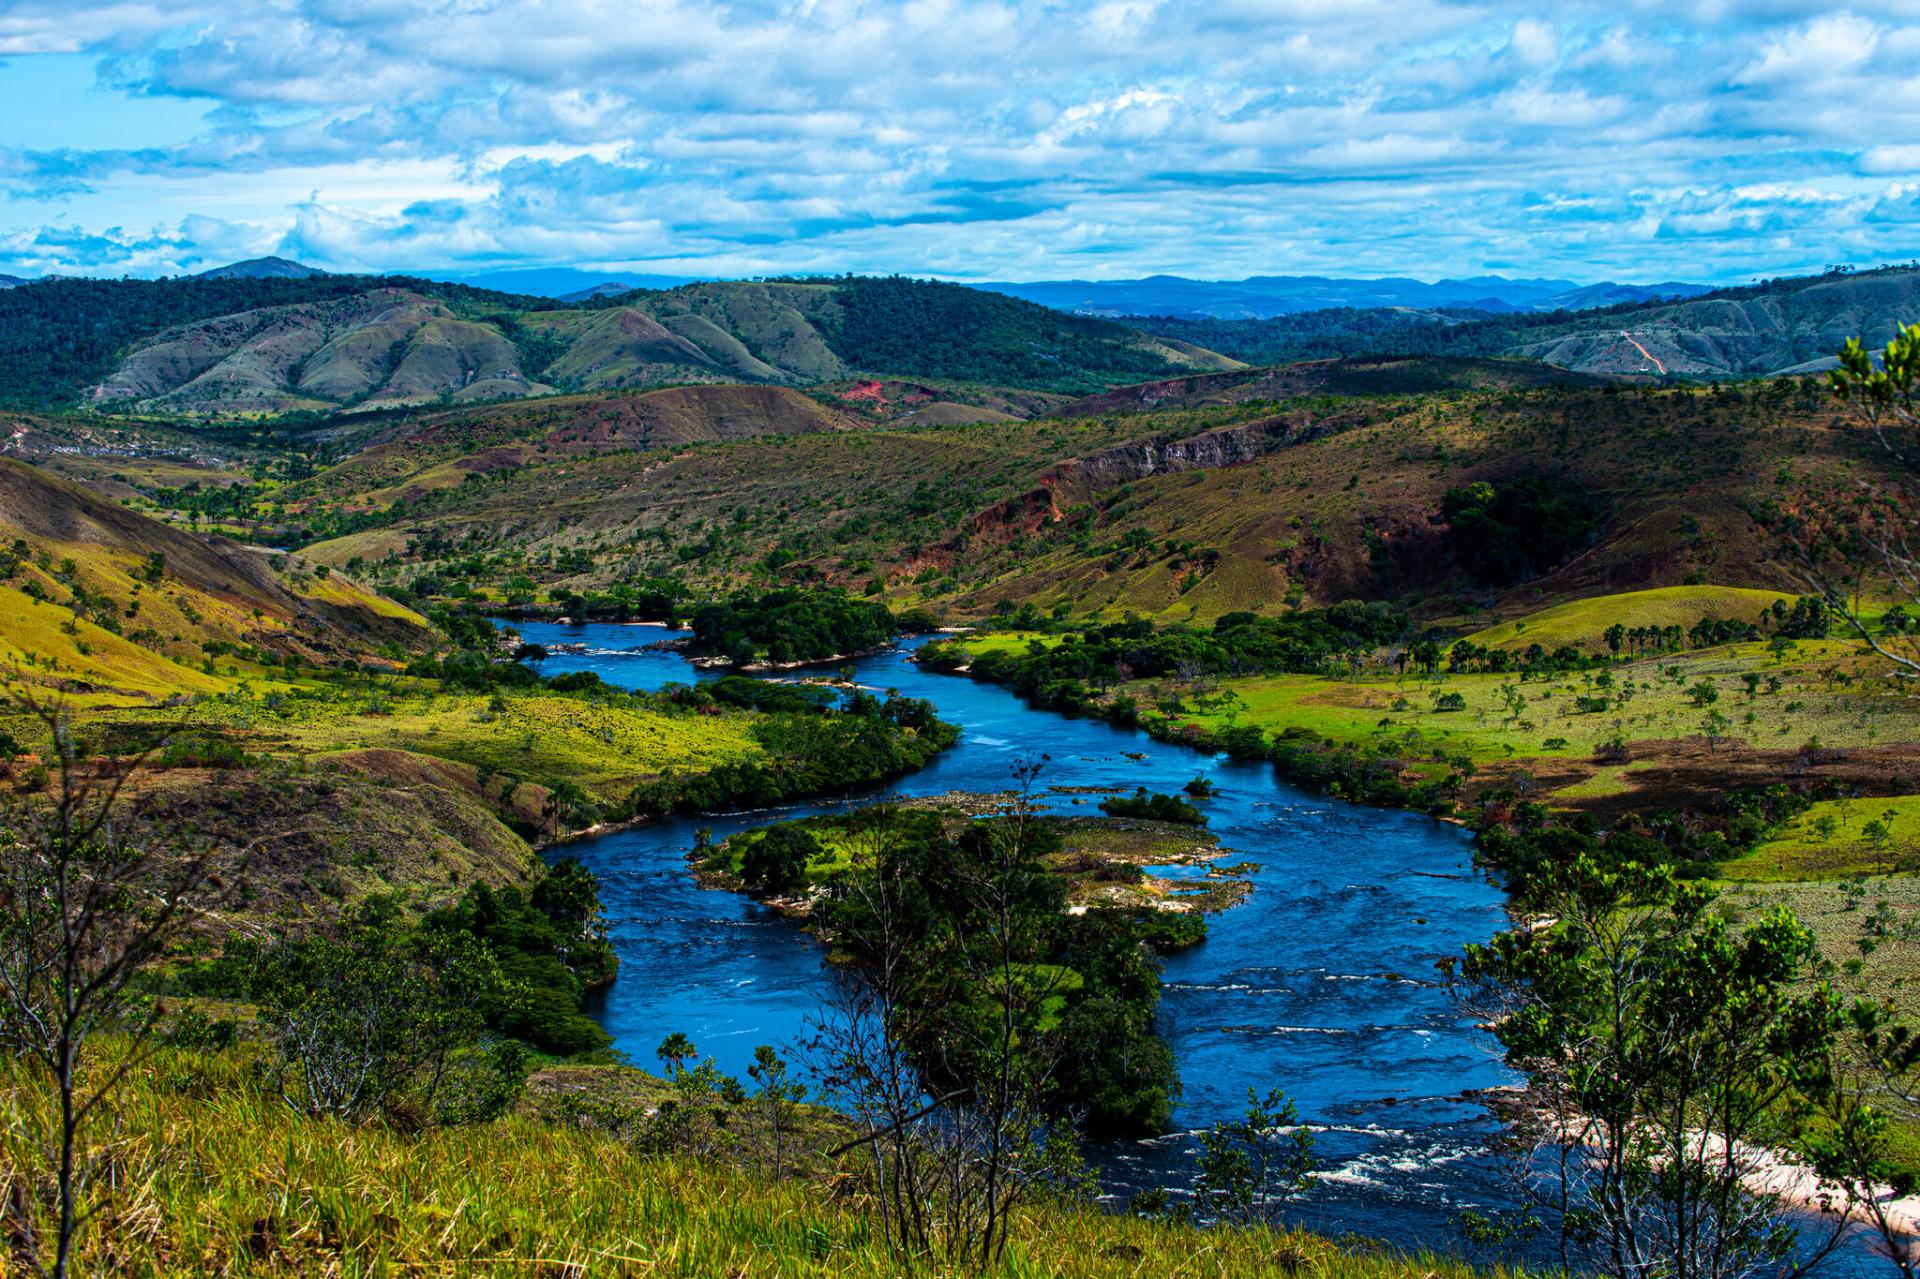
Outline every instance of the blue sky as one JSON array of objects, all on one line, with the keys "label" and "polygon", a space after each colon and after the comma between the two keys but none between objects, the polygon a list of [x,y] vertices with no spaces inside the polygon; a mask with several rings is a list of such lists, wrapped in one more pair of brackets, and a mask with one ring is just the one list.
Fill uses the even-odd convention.
[{"label": "blue sky", "polygon": [[1509,275],[1720,282],[1920,255],[1920,0],[1831,9],[1727,0],[1514,5],[1387,0],[1039,0],[689,4],[668,0],[2,0],[0,21],[0,272],[161,275],[272,252],[333,269],[459,271],[546,265],[664,274],[890,271],[965,279],[1119,278],[1149,274]]}]

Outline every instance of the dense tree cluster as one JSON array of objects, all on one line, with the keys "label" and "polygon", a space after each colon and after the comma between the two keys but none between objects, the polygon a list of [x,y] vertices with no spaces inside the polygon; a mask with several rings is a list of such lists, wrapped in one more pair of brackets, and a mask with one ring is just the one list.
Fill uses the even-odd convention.
[{"label": "dense tree cluster", "polygon": [[899,632],[899,624],[884,604],[855,598],[838,591],[785,588],[757,595],[746,593],[695,607],[689,618],[692,634],[687,650],[696,655],[718,657],[740,666],[762,659],[777,663],[822,661],[868,651],[888,644]]},{"label": "dense tree cluster", "polygon": [[1533,577],[1555,567],[1594,538],[1603,516],[1601,505],[1587,489],[1567,481],[1538,476],[1522,476],[1496,484],[1481,481],[1446,491],[1441,504],[1455,558],[1475,579],[1491,585],[1506,585]]},{"label": "dense tree cluster", "polygon": [[[612,981],[617,961],[602,920],[596,881],[578,862],[568,858],[547,869],[529,888],[473,886],[459,901],[412,921],[388,900],[377,898],[347,914],[336,929],[277,937],[229,937],[217,959],[182,969],[175,977],[191,993],[254,1000],[294,1012],[317,990],[326,995],[317,975],[330,970],[360,974],[360,990],[340,989],[341,1008],[307,1007],[305,1015],[352,1019],[352,1000],[372,1001],[377,983],[405,1006],[393,1015],[410,1021],[473,1012],[480,1020],[463,1035],[470,1042],[484,1031],[547,1053],[567,1055],[598,1050],[610,1040],[581,1007],[585,994]],[[460,1008],[439,1009],[442,994]]]},{"label": "dense tree cluster", "polygon": [[[1157,627],[1145,620],[1122,621],[1062,634],[1052,647],[1036,641],[1025,654],[996,650],[972,657],[970,669],[976,678],[1008,684],[1033,702],[1061,709],[1086,709],[1093,691],[1137,679],[1298,672],[1322,673],[1349,669],[1353,660],[1410,634],[1409,617],[1378,604],[1345,602],[1320,610],[1304,610],[1272,618],[1241,611],[1221,616],[1211,628]],[[949,670],[969,660],[960,646],[929,644],[921,649],[921,662]]]},{"label": "dense tree cluster", "polygon": [[1120,324],[1060,312],[1023,300],[952,284],[893,277],[847,279],[836,291],[843,318],[828,334],[837,354],[852,368],[900,375],[1071,390],[1095,390],[1111,384],[1176,375],[1183,371],[1143,345],[1137,333]]},{"label": "dense tree cluster", "polygon": [[925,765],[958,739],[959,729],[936,718],[931,702],[894,695],[881,698],[857,689],[837,708],[810,690],[797,690],[793,697],[764,700],[744,687],[754,682],[742,679],[712,691],[708,685],[663,691],[661,698],[687,705],[760,702],[759,708],[774,711],[752,731],[766,753],[765,759],[724,764],[694,775],[671,774],[636,786],[618,816],[706,811],[728,807],[763,807],[805,796],[840,794],[879,784]]},{"label": "dense tree cluster", "polygon": [[1059,830],[1048,820],[982,819],[951,832],[941,814],[874,809],[858,814],[849,840],[860,852],[846,875],[831,883],[820,915],[823,932],[858,964],[901,963],[909,974],[914,1015],[904,1048],[925,1063],[932,1078],[958,1089],[976,1088],[995,1063],[981,1056],[981,1022],[1005,1013],[973,978],[984,968],[974,950],[985,936],[1012,942],[1026,983],[1021,1054],[1031,1063],[1044,1060],[1046,1102],[1059,1117],[1079,1113],[1088,1129],[1101,1133],[1150,1134],[1166,1129],[1176,1080],[1171,1052],[1154,1027],[1161,986],[1155,948],[1194,940],[1147,913],[1098,908],[1076,916],[1065,911],[1067,882],[1044,864],[1059,848]]},{"label": "dense tree cluster", "polygon": [[1479,857],[1503,874],[1510,892],[1523,903],[1530,900],[1534,885],[1555,868],[1564,868],[1583,858],[1598,867],[1613,869],[1633,863],[1649,866],[1673,866],[1682,877],[1710,876],[1716,864],[1750,850],[1786,821],[1806,810],[1816,797],[1801,789],[1778,784],[1729,790],[1710,809],[1661,813],[1648,818],[1631,813],[1604,831],[1591,817],[1554,814],[1540,804],[1520,799],[1509,791],[1483,794]]}]

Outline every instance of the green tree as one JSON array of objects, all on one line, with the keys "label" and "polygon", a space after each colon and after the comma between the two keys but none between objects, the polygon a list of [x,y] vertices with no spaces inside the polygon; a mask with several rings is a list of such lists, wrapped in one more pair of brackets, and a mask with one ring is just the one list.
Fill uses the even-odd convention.
[{"label": "green tree", "polygon": [[1730,719],[1717,709],[1710,709],[1701,722],[1702,734],[1706,737],[1710,752],[1717,751],[1719,744],[1725,740],[1732,725]]},{"label": "green tree", "polygon": [[1239,1119],[1219,1122],[1199,1137],[1200,1152],[1193,1190],[1195,1210],[1204,1217],[1239,1226],[1273,1221],[1280,1208],[1310,1187],[1314,1176],[1314,1137],[1311,1129],[1300,1123],[1296,1105],[1279,1090],[1270,1090],[1263,1098],[1249,1087],[1247,1109]]},{"label": "green tree", "polygon": [[372,898],[350,911],[333,927],[275,939],[251,954],[251,992],[277,1057],[276,1084],[285,1104],[301,1114],[357,1121],[377,1117],[410,1125],[463,1123],[495,1117],[509,1105],[524,1081],[527,1059],[516,1043],[487,1044],[482,1007],[502,980],[490,954],[466,935],[445,931],[412,931],[405,927],[398,905],[388,898]]},{"label": "green tree", "polygon": [[[1910,674],[1920,673],[1920,634],[1905,622],[1911,612],[1920,610],[1920,587],[1910,570],[1914,559],[1909,535],[1920,494],[1914,467],[1920,455],[1920,387],[1920,326],[1920,322],[1900,328],[1875,357],[1857,337],[1847,340],[1829,377],[1835,396],[1852,407],[1891,466],[1889,475],[1863,477],[1864,500],[1850,490],[1844,500],[1801,504],[1793,517],[1780,522],[1804,578],[1816,591],[1822,619],[1833,616],[1883,658]],[[1904,597],[1887,614],[1899,613],[1900,628],[1873,627],[1859,606],[1860,579],[1872,576]]]},{"label": "green tree", "polygon": [[791,1078],[787,1063],[770,1044],[755,1047],[753,1063],[748,1067],[748,1075],[758,1085],[752,1102],[764,1129],[764,1146],[769,1170],[776,1179],[785,1173],[798,1108],[808,1092],[806,1086]]},{"label": "green tree", "polygon": [[689,1037],[682,1032],[676,1031],[666,1036],[656,1048],[656,1056],[666,1065],[670,1078],[678,1078],[685,1068],[685,1063],[697,1056],[697,1049]]},{"label": "green tree", "polygon": [[1514,1129],[1520,1167],[1533,1170],[1534,1203],[1556,1228],[1563,1265],[1634,1277],[1682,1274],[1717,1279],[1767,1272],[1797,1274],[1795,1254],[1818,1257],[1836,1246],[1844,1221],[1805,1242],[1787,1201],[1767,1187],[1765,1148],[1810,1118],[1824,1089],[1843,1010],[1816,972],[1818,954],[1812,933],[1782,907],[1762,915],[1742,929],[1711,908],[1714,894],[1702,885],[1677,881],[1671,869],[1632,863],[1607,868],[1584,853],[1571,863],[1540,867],[1530,889],[1550,927],[1501,933],[1491,944],[1469,946],[1456,988],[1469,1012],[1493,1025],[1510,1064],[1528,1074],[1528,1106]]},{"label": "green tree", "polygon": [[[93,769],[64,709],[17,693],[13,704],[50,742],[43,782],[0,796],[0,1047],[51,1086],[56,1113],[15,1117],[44,1139],[45,1169],[28,1171],[36,1185],[42,1172],[52,1184],[56,1216],[50,1260],[42,1254],[36,1204],[21,1204],[22,1216],[10,1224],[24,1258],[43,1273],[66,1279],[80,1227],[109,1204],[117,1178],[100,1175],[108,1161],[88,1137],[96,1123],[106,1117],[121,1080],[146,1063],[162,1008],[142,990],[144,975],[203,908],[221,905],[247,868],[244,852],[218,867],[209,850],[130,820],[122,789],[148,758],[144,754],[122,769]],[[107,1060],[93,1048],[96,1037],[115,1033],[123,1040],[115,1059]],[[121,1156],[113,1155],[111,1165],[125,1171]]]},{"label": "green tree", "polygon": [[768,828],[760,837],[749,844],[742,856],[742,880],[749,888],[770,893],[786,893],[805,887],[807,865],[821,853],[818,840],[803,828],[788,823]]}]

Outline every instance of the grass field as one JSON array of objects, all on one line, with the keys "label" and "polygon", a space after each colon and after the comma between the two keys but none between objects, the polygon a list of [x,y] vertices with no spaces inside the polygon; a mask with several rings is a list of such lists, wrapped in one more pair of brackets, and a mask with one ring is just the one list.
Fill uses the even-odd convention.
[{"label": "grass field", "polygon": [[277,695],[208,699],[180,711],[124,710],[104,717],[205,726],[233,736],[251,753],[319,759],[342,752],[386,747],[469,765],[493,777],[518,779],[548,786],[568,779],[607,803],[622,800],[636,783],[670,771],[697,772],[764,753],[750,733],[757,716],[746,711],[694,716],[538,692],[512,692],[499,695],[435,691],[417,681],[396,680],[350,688],[318,682]]},{"label": "grass field", "polygon": [[10,585],[0,584],[0,667],[10,668],[26,683],[67,685],[75,700],[88,705],[143,704],[177,694],[218,693],[233,688],[233,681],[188,665],[108,631],[89,620],[77,620],[71,609],[32,597]]},{"label": "grass field", "polygon": [[[1756,643],[1623,662],[1609,669],[1610,685],[1591,672],[1526,682],[1510,675],[1365,676],[1349,680],[1306,675],[1278,675],[1208,681],[1198,693],[1173,681],[1138,682],[1119,690],[1172,719],[1213,729],[1252,723],[1271,733],[1298,726],[1338,740],[1393,744],[1412,753],[1466,754],[1484,771],[1532,770],[1546,797],[1561,787],[1587,787],[1564,798],[1629,793],[1651,779],[1650,760],[1667,743],[1690,741],[1732,764],[1758,751],[1795,751],[1815,738],[1832,748],[1862,748],[1920,741],[1920,707],[1874,682],[1874,668],[1859,657],[1856,646],[1838,641],[1807,641],[1780,657]],[[1596,748],[1617,733],[1624,738],[1642,766],[1602,770],[1591,762]],[[1724,716],[1723,741],[1705,747],[1705,720],[1711,711]],[[1463,699],[1461,710],[1439,709],[1449,694]],[[1745,691],[1748,673],[1759,677],[1755,693]],[[1718,699],[1701,706],[1702,684]]]},{"label": "grass field", "polygon": [[[1777,834],[1740,859],[1726,863],[1722,869],[1728,879],[1761,882],[1837,880],[1920,870],[1920,796],[1909,795],[1821,801],[1785,825]],[[1877,840],[1870,828],[1877,822],[1886,836]]]},{"label": "grass field", "polygon": [[1779,592],[1726,586],[1684,585],[1590,597],[1559,604],[1471,634],[1469,640],[1487,648],[1523,648],[1536,642],[1551,650],[1568,644],[1590,652],[1602,651],[1604,631],[1617,623],[1628,628],[1678,625],[1684,629],[1704,618],[1753,622],[1778,599],[1793,603],[1793,597]]},{"label": "grass field", "polygon": [[[1648,811],[1706,798],[1716,785],[1763,784],[1808,768],[1870,795],[1920,791],[1920,706],[1856,640],[1834,639],[1731,645],[1623,660],[1599,670],[1526,680],[1515,674],[1362,674],[1352,679],[1300,674],[1136,681],[1114,691],[1133,698],[1144,718],[1213,731],[1252,724],[1269,735],[1302,728],[1336,741],[1389,748],[1421,771],[1439,774],[1460,758],[1470,759],[1482,781],[1497,779],[1545,802],[1618,813],[1632,807]],[[1754,616],[1777,595],[1717,586],[1656,589],[1555,607],[1480,634],[1477,643],[1573,645],[1597,653],[1604,626],[1632,617],[1635,625],[1688,625],[1704,616]],[[1025,652],[1030,642],[1052,643],[1051,637],[1009,630],[959,637],[968,652]],[[1628,761],[1598,762],[1596,750],[1617,738],[1628,749]],[[1896,846],[1920,848],[1920,819],[1896,830]]]},{"label": "grass field", "polygon": [[[548,1121],[527,1112],[490,1124],[407,1135],[377,1124],[357,1126],[298,1118],[265,1086],[244,1047],[216,1055],[166,1050],[131,1077],[116,1105],[115,1164],[147,1169],[82,1234],[79,1273],[147,1278],[185,1274],[382,1276],[408,1274],[572,1277],[666,1275],[720,1278],[894,1279],[904,1267],[881,1246],[859,1177],[815,1174],[777,1180],[719,1159],[652,1155],[589,1124]],[[1464,1279],[1472,1270],[1428,1255],[1397,1257],[1344,1248],[1303,1234],[1193,1229],[1062,1203],[1036,1205],[1017,1214],[1004,1262],[979,1274],[1017,1279],[1064,1276],[1188,1279],[1307,1274],[1323,1279]],[[40,1166],[26,1145],[49,1098],[14,1069],[0,1077],[8,1123],[0,1127],[0,1162],[12,1172]],[[936,1262],[915,1273],[950,1273]]]}]

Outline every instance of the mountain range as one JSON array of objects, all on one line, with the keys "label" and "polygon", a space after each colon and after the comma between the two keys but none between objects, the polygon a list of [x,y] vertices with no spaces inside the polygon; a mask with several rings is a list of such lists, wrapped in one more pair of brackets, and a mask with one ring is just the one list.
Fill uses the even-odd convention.
[{"label": "mountain range", "polygon": [[1170,316],[1221,319],[1253,319],[1333,308],[1467,309],[1490,313],[1575,311],[1615,305],[1692,297],[1709,291],[1711,286],[1677,282],[1640,285],[1605,282],[1583,285],[1563,279],[1515,279],[1487,276],[1426,282],[1409,278],[1355,279],[1312,276],[1255,277],[1237,281],[1209,281],[1164,275],[1132,280],[987,283],[975,286],[1067,311],[1100,316]]},{"label": "mountain range", "polygon": [[[719,381],[804,386],[861,378],[934,380],[1071,396],[1174,377],[1345,356],[1500,357],[1602,376],[1725,378],[1817,370],[1849,335],[1877,343],[1920,314],[1920,270],[1901,268],[1776,280],[1677,299],[1631,300],[1569,312],[1564,281],[1311,281],[1321,301],[1337,294],[1359,303],[1420,294],[1432,303],[1498,286],[1507,292],[1481,306],[1352,305],[1237,319],[1198,314],[1127,315],[1123,320],[1076,313],[992,290],[894,276],[696,282],[663,289],[629,289],[608,280],[558,299],[419,278],[336,275],[270,257],[168,281],[53,279],[0,291],[0,401],[23,408],[94,407],[199,417],[369,410]],[[1590,303],[1627,286],[1576,289]],[[1217,289],[1168,277],[1149,284]]]},{"label": "mountain range", "polygon": [[[894,279],[802,280],[698,284],[564,304],[417,281],[318,276],[292,281],[279,272],[251,279],[271,305],[224,305],[206,298],[207,315],[139,335],[112,354],[82,397],[93,406],[193,416],[383,409],[440,401],[462,403],[573,391],[594,392],[686,382],[814,384],[872,371],[1081,393],[1124,382],[1238,367],[1237,362],[1176,340],[960,286]],[[97,323],[101,306],[151,306],[178,282],[121,282],[86,311]],[[46,332],[8,332],[6,309],[0,307],[0,337],[45,344]],[[21,291],[27,304],[51,297],[38,288]],[[251,296],[237,287],[227,295],[236,302]]]}]

